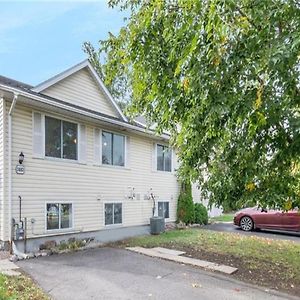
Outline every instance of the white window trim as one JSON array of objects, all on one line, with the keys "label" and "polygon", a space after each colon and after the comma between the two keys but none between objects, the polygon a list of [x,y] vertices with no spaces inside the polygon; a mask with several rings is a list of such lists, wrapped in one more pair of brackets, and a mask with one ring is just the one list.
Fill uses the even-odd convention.
[{"label": "white window trim", "polygon": [[45,156],[46,149],[46,141],[45,132],[46,134],[45,129],[46,131],[45,124],[45,114],[41,114],[42,127],[43,141],[43,156],[45,159],[46,155]]},{"label": "white window trim", "polygon": [[[42,113],[38,111],[33,110],[32,113],[32,152],[33,158],[44,159],[45,157],[45,114]],[[43,136],[42,137],[43,144],[42,147],[43,151],[42,156],[36,156],[33,149],[34,145],[34,139],[35,133],[34,128],[35,130],[34,119],[34,114],[37,113],[41,115],[41,128]]]},{"label": "white window trim", "polygon": [[94,165],[102,168],[115,169],[123,170],[128,171],[132,170],[131,169],[131,168],[124,166],[112,165],[104,164],[98,165],[96,164]]},{"label": "white window trim", "polygon": [[[45,201],[44,209],[45,215],[45,225],[44,223],[46,233],[52,233],[50,232],[56,233],[72,231],[74,231],[75,226],[74,223],[74,203],[69,201],[62,201],[48,200],[50,201]],[[47,204],[68,204],[72,205],[72,226],[68,228],[66,228],[60,229],[62,228],[54,229],[47,229]],[[60,221],[59,219],[59,223],[60,225]]]},{"label": "white window trim", "polygon": [[[102,130],[97,127],[93,127],[92,131],[93,133],[93,142],[92,146],[93,154],[93,161],[92,165],[97,167],[101,166],[102,148],[101,149],[102,141],[101,139],[102,135]],[[96,137],[98,136],[99,138],[99,144],[98,142],[99,149],[96,148],[97,142]],[[98,134],[97,136],[97,132],[98,130]],[[97,152],[96,150],[98,150],[98,154]],[[88,150],[87,151],[88,153]]]},{"label": "white window trim", "polygon": [[[84,124],[77,123],[77,160],[79,164],[86,165],[87,163],[87,126]],[[86,159],[84,162],[82,159],[80,151],[81,134],[80,128],[82,127],[80,126],[85,126],[85,135],[86,141],[85,139],[86,147]]]},{"label": "white window trim", "polygon": [[[127,135],[124,134],[116,131],[108,130],[104,129],[100,129],[100,166],[104,167],[122,169],[130,169],[126,166],[128,165],[127,158]],[[102,159],[102,151],[103,153],[102,144],[102,134],[103,132],[112,133],[110,134],[122,136],[124,137],[124,166],[109,164],[103,164]]]},{"label": "white window trim", "polygon": [[[172,174],[174,173],[173,166],[173,149],[168,145],[164,143],[156,143],[155,146],[155,171],[161,173],[168,174]],[[157,161],[158,155],[158,145],[162,146],[167,147],[170,149],[171,153],[171,169],[170,171],[162,170],[158,170],[157,162],[158,160]]]},{"label": "white window trim", "polygon": [[103,151],[102,146],[102,135],[103,129],[99,129],[99,136],[100,134],[99,140],[100,146],[99,144],[100,149],[99,147],[100,162],[100,166],[101,166],[103,165],[102,160],[102,155]]},{"label": "white window trim", "polygon": [[[103,225],[105,228],[116,227],[122,227],[124,223],[124,202],[122,201],[107,201],[103,203]],[[121,204],[122,206],[122,223],[114,224],[115,223],[111,224],[105,224],[105,204]],[[113,216],[113,221],[114,219],[114,214]]]}]

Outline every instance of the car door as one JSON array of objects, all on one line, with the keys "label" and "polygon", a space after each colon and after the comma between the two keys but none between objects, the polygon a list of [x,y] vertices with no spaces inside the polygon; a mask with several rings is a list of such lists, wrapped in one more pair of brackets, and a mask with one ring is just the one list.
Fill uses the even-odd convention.
[{"label": "car door", "polygon": [[260,228],[279,229],[282,225],[281,219],[281,215],[280,211],[270,209],[272,210],[266,210],[262,211],[260,210],[256,213],[255,218],[255,222],[257,227]]},{"label": "car door", "polygon": [[295,210],[292,210],[285,212],[282,213],[282,228],[283,230],[300,231],[300,213],[298,209],[293,209]]}]

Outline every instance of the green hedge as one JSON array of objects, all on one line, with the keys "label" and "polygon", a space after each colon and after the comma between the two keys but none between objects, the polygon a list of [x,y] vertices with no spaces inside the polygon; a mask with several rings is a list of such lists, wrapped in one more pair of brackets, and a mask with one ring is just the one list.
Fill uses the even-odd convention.
[{"label": "green hedge", "polygon": [[188,182],[184,182],[183,184],[182,182],[180,194],[178,199],[177,214],[177,222],[182,222],[186,224],[194,224],[192,223],[208,225],[208,213],[206,207],[201,203],[195,203],[194,205],[192,194],[191,184]]},{"label": "green hedge", "polygon": [[208,213],[206,207],[201,203],[196,203],[194,204],[195,218],[195,223],[198,224],[202,224],[207,225],[208,223]]},{"label": "green hedge", "polygon": [[191,185],[190,183],[183,183],[181,187],[181,189],[180,194],[178,199],[177,214],[177,222],[182,222],[186,224],[193,224],[194,222],[195,216],[194,209],[194,205],[192,196]]}]

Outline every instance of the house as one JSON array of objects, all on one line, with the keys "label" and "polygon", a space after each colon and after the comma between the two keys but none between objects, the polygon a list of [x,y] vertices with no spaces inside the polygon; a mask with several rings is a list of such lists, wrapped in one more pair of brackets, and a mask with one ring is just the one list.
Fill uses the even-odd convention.
[{"label": "house", "polygon": [[179,190],[179,186],[175,172],[177,165],[175,154],[168,144],[169,136],[165,134],[158,136],[139,122],[133,123],[128,121],[88,60],[86,60],[35,87],[0,76],[0,239],[3,245],[13,240],[21,247],[25,238],[27,248],[36,249],[45,240],[53,239],[60,242],[74,236],[87,237],[115,237],[142,233],[148,224],[154,207],[156,214],[164,217],[168,223],[176,220],[176,206]]}]

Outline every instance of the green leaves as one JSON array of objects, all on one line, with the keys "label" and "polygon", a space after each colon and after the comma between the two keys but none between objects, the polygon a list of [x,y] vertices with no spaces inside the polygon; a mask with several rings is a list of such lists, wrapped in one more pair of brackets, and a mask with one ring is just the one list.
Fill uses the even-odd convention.
[{"label": "green leaves", "polygon": [[[197,182],[210,200],[218,205],[234,204],[245,205],[258,202],[262,205],[285,207],[286,201],[291,201],[292,206],[300,206],[299,168],[292,167],[300,164],[300,120],[300,7],[296,0],[268,0],[264,1],[244,0],[235,1],[215,0],[165,0],[115,0],[110,2],[132,11],[128,23],[117,36],[112,36],[101,44],[98,60],[93,51],[89,53],[95,64],[117,96],[131,98],[129,111],[132,116],[140,114],[146,115],[152,123],[157,124],[157,131],[169,130],[172,134],[172,141],[177,150],[182,164],[178,174],[183,178],[191,178]],[[104,65],[99,64],[101,54],[106,58]],[[245,187],[251,183],[256,187],[250,190]]]}]

